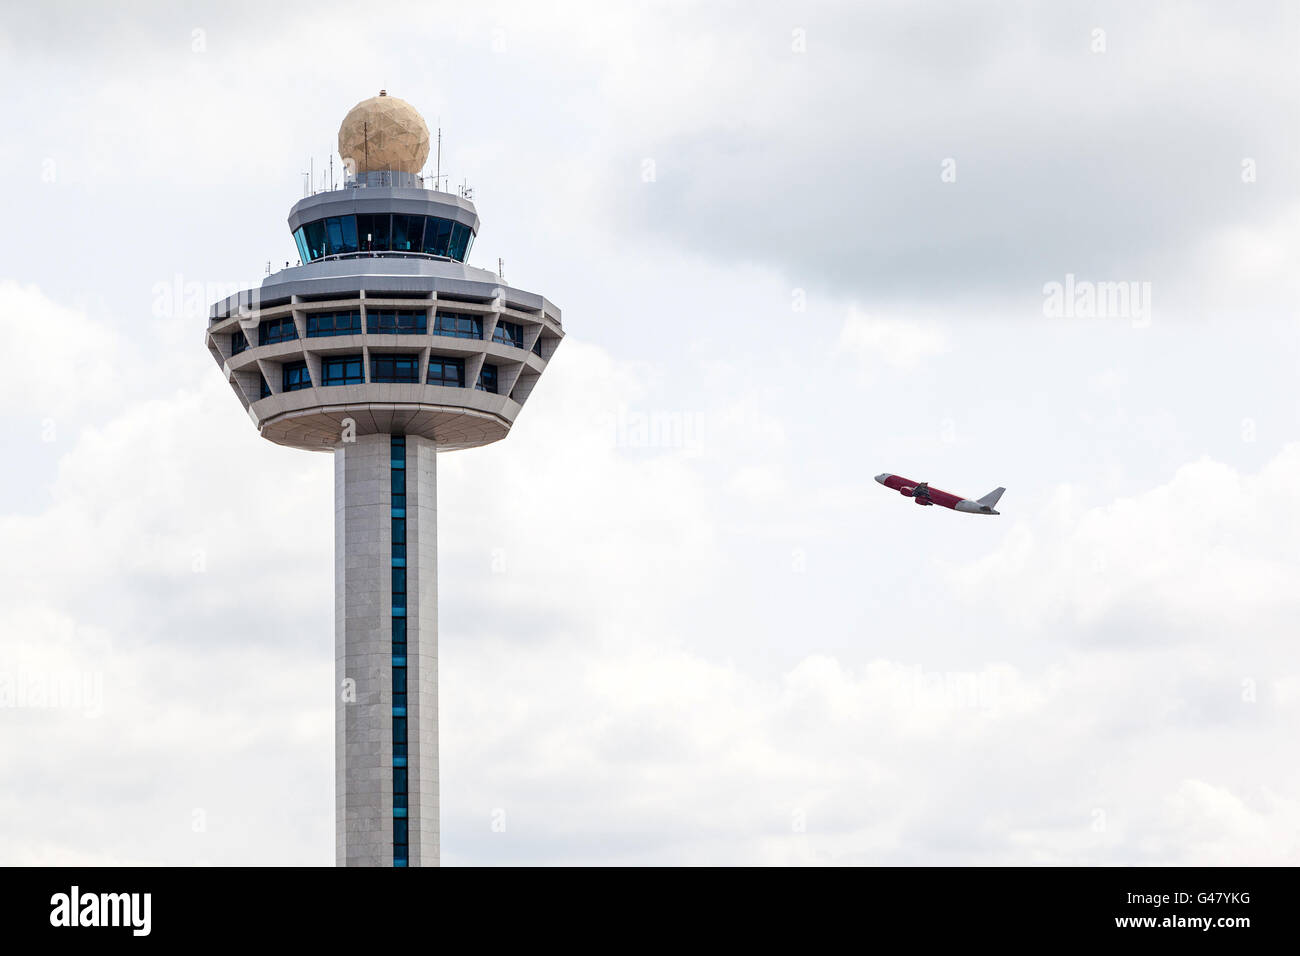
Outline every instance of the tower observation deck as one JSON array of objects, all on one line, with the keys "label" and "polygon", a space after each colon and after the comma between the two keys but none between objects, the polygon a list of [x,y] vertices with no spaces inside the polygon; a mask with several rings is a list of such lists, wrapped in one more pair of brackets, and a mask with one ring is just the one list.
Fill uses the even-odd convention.
[{"label": "tower observation deck", "polygon": [[437,676],[436,453],[504,439],[564,335],[558,309],[538,294],[509,287],[494,273],[465,263],[481,222],[472,201],[425,187],[418,174],[429,153],[429,131],[414,107],[383,92],[349,111],[339,132],[339,151],[347,171],[342,187],[308,196],[292,206],[288,221],[302,262],[210,307],[206,346],[263,437],[282,445],[334,454],[335,470],[336,857],[338,865],[437,866],[439,859]]}]

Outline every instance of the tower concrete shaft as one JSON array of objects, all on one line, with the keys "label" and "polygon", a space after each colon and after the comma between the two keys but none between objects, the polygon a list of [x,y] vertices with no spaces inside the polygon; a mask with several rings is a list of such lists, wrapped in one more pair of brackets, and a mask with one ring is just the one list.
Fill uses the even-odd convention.
[{"label": "tower concrete shaft", "polygon": [[436,866],[439,862],[436,444],[426,438],[372,433],[338,445],[335,451],[336,673],[340,693],[336,703],[336,864],[348,866]]}]

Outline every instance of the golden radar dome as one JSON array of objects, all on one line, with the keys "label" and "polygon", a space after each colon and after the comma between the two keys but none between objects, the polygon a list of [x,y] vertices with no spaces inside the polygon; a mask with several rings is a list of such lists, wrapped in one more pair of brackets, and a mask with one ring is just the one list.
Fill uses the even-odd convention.
[{"label": "golden radar dome", "polygon": [[396,171],[418,174],[424,166],[430,152],[430,136],[428,128],[418,111],[408,103],[381,90],[379,95],[360,102],[349,111],[339,129],[338,148],[340,155],[350,171],[357,174],[375,171]]}]

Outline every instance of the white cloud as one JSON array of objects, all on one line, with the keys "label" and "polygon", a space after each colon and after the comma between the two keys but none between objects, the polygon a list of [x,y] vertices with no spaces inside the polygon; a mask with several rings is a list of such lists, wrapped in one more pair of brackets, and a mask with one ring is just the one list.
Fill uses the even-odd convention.
[{"label": "white cloud", "polygon": [[[1001,547],[956,575],[956,582],[971,601],[995,602],[1024,627],[1042,627],[1067,621],[1095,639],[1151,641],[1178,640],[1256,629],[1261,622],[1293,618],[1300,609],[1294,583],[1300,567],[1292,545],[1300,531],[1300,501],[1292,492],[1300,481],[1300,445],[1289,445],[1256,475],[1244,475],[1221,463],[1205,460],[1181,467],[1168,484],[1097,507],[1084,507],[1074,489],[1061,486],[1038,514],[1016,519]],[[1119,620],[1136,621],[1135,629],[1119,629]]]},{"label": "white cloud", "polygon": [[84,411],[123,388],[122,348],[117,336],[102,324],[90,321],[82,311],[53,302],[36,287],[0,279],[0,340],[5,343],[5,374],[0,377],[0,406],[6,414],[58,420],[70,414]]},{"label": "white cloud", "polygon": [[839,350],[854,359],[864,375],[882,366],[903,370],[913,370],[925,358],[945,351],[949,346],[947,334],[939,327],[923,320],[874,317],[854,308],[845,320],[840,332],[837,346]]}]

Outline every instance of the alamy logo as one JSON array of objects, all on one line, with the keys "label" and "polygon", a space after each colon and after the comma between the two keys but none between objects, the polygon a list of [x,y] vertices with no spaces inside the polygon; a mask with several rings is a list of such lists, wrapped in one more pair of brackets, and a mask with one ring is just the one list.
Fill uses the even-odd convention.
[{"label": "alamy logo", "polygon": [[151,893],[96,893],[81,894],[78,886],[74,885],[69,893],[56,893],[51,898],[50,924],[56,927],[131,927],[134,936],[149,936],[151,927]]},{"label": "alamy logo", "polygon": [[1152,285],[1149,281],[1119,281],[1097,282],[1076,279],[1074,273],[1067,273],[1064,282],[1050,281],[1043,286],[1043,312],[1047,318],[1131,318],[1134,327],[1145,327],[1151,323]]}]

